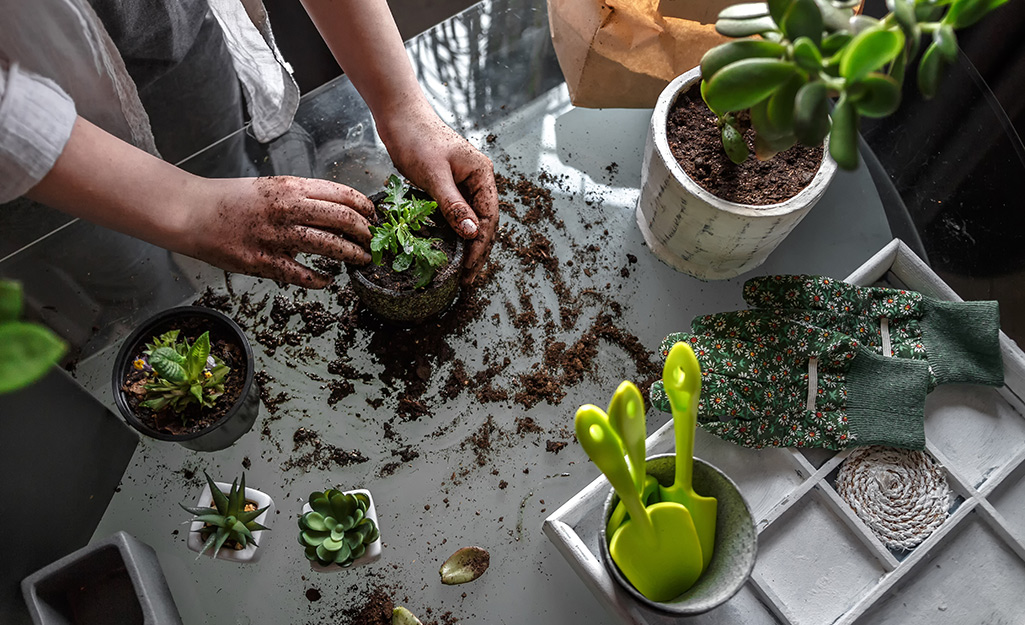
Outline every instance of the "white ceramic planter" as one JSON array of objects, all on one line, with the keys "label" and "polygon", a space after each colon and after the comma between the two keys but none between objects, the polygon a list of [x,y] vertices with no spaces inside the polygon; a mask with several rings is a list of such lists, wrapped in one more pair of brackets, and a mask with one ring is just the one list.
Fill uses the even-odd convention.
[{"label": "white ceramic planter", "polygon": [[[223,548],[219,551],[216,558],[241,563],[255,562],[261,557],[267,535],[267,531],[260,530],[252,533],[256,545],[250,544],[242,550]],[[257,523],[268,527],[268,520],[274,512],[274,503],[271,497],[260,491],[247,487],[245,491],[245,499],[254,503],[258,509],[267,507],[267,510],[255,519]],[[189,549],[198,553],[202,550],[204,541],[199,531],[204,523],[195,520],[190,525],[190,530],[187,542]],[[205,485],[194,507],[212,507],[212,497],[209,485]],[[230,492],[231,484],[220,482],[214,482],[218,489],[226,495]],[[208,550],[205,555],[212,557],[212,551]]]},{"label": "white ceramic planter", "polygon": [[[380,558],[382,551],[382,541],[380,537],[376,541],[368,545],[363,556],[357,559],[348,567],[342,567],[334,564],[327,566],[322,565],[316,561],[310,561],[311,569],[319,573],[335,573],[374,562]],[[366,512],[366,517],[372,520],[380,531],[380,527],[373,498],[369,490],[363,489],[344,491],[344,494],[350,494],[363,493],[369,498],[369,505]],[[304,514],[313,510],[307,502],[300,511]]]},{"label": "white ceramic planter", "polygon": [[654,109],[649,127],[642,169],[642,184],[637,209],[637,221],[646,242],[657,258],[673,268],[702,279],[727,279],[758,267],[821,198],[836,172],[836,163],[828,154],[828,143],[822,165],[810,184],[794,198],[775,205],[759,206],[740,204],[719,199],[701,187],[686,174],[670,151],[666,134],[666,123],[669,110],[679,95],[700,79],[700,68],[695,68],[673,80],[661,94]]}]

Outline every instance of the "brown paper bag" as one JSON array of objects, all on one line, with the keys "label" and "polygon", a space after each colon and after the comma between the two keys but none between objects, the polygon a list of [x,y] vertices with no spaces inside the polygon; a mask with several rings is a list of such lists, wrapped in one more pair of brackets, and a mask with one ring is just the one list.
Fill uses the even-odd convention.
[{"label": "brown paper bag", "polygon": [[698,65],[703,53],[728,39],[715,32],[714,25],[718,12],[739,0],[580,0],[548,0],[548,11],[553,44],[574,105],[592,108],[652,108],[662,90],[673,78]]}]

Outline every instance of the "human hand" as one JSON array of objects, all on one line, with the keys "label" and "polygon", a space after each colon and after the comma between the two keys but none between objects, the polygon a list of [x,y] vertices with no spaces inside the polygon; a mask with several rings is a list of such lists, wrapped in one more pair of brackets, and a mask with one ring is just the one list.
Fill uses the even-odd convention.
[{"label": "human hand", "polygon": [[460,236],[471,241],[464,263],[466,270],[463,280],[465,284],[471,284],[483,267],[492,246],[499,219],[498,212],[498,196],[491,160],[477,150],[448,126],[425,103],[420,106],[411,106],[398,115],[378,124],[379,131],[396,168],[414,184],[425,190],[434,198],[447,221]]},{"label": "human hand", "polygon": [[370,200],[352,188],[325,180],[276,176],[256,179],[211,179],[203,181],[199,193],[206,196],[191,207],[177,234],[180,244],[173,246],[176,250],[227,270],[259,276],[311,288],[324,288],[332,282],[332,278],[299,263],[294,257],[299,253],[319,254],[348,263],[362,265],[371,261],[367,250],[371,238],[367,218],[373,215],[374,208]]}]

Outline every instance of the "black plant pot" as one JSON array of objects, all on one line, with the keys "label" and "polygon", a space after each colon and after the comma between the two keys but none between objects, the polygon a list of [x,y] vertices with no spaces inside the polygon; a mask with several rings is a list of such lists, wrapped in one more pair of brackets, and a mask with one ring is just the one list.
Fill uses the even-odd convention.
[{"label": "black plant pot", "polygon": [[[416,290],[401,291],[376,284],[356,266],[348,265],[348,273],[353,289],[365,306],[377,316],[396,325],[407,326],[417,325],[447,309],[458,295],[462,276],[465,243],[439,214],[434,219],[446,237],[455,237],[455,250],[447,265],[437,273],[428,286]],[[376,207],[385,196],[384,192],[370,196]],[[431,198],[415,188],[414,193],[426,199]]]},{"label": "black plant pot", "polygon": [[[232,319],[215,310],[194,306],[184,306],[163,311],[144,322],[126,339],[118,353],[112,373],[112,387],[116,405],[127,422],[139,432],[155,439],[175,442],[189,449],[197,451],[214,451],[226,448],[251,429],[259,413],[259,387],[254,378],[254,361],[251,345],[242,330]],[[126,398],[122,385],[132,368],[132,360],[152,338],[170,330],[181,327],[184,322],[198,320],[209,330],[212,342],[219,338],[236,344],[244,350],[245,376],[241,392],[231,409],[217,421],[201,431],[177,435],[156,430],[143,423],[133,411]]]}]

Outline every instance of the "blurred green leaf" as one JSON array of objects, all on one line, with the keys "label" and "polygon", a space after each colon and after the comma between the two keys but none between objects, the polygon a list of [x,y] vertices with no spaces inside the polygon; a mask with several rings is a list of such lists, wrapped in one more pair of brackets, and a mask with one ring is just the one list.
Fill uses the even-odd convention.
[{"label": "blurred green leaf", "polygon": [[706,80],[710,79],[718,70],[727,65],[748,58],[781,58],[786,51],[785,47],[778,43],[754,39],[743,40],[724,43],[709,50],[701,59],[701,69],[702,77]]},{"label": "blurred green leaf", "polygon": [[794,59],[801,68],[813,74],[813,75],[822,69],[823,59],[818,48],[812,40],[803,36],[796,39],[793,44],[793,53]]},{"label": "blurred green leaf", "polygon": [[808,82],[803,75],[795,75],[774,93],[768,99],[766,107],[766,120],[772,127],[777,135],[793,135],[794,114],[796,95],[800,88]]},{"label": "blurred green leaf", "polygon": [[828,133],[830,127],[827,90],[823,83],[815,82],[804,85],[799,89],[795,97],[794,116],[794,133],[801,143],[808,146],[818,146]]},{"label": "blurred green leaf", "polygon": [[848,87],[848,94],[856,109],[861,115],[878,118],[887,116],[896,111],[900,104],[901,98],[901,92],[899,83],[891,77],[880,73],[872,73],[857,83]]},{"label": "blurred green leaf", "polygon": [[991,11],[1006,3],[1008,0],[955,0],[942,20],[943,24],[951,26],[956,29],[964,28],[972,25]]},{"label": "blurred green leaf", "polygon": [[823,24],[826,31],[833,32],[844,30],[849,27],[849,20],[853,13],[853,7],[839,7],[830,0],[815,0],[822,16]]},{"label": "blurred green leaf", "polygon": [[903,34],[895,31],[876,29],[862,32],[855,36],[846,49],[841,58],[840,67],[841,76],[852,82],[856,82],[871,72],[877,71],[896,57],[902,51],[904,43]]},{"label": "blurred green leaf", "polygon": [[801,37],[808,37],[817,47],[822,40],[823,22],[821,12],[814,0],[794,0],[786,12],[780,25],[783,31],[790,40],[794,41]]},{"label": "blurred green leaf", "polygon": [[0,280],[0,323],[8,322],[17,320],[20,316],[23,305],[23,295],[21,287],[19,283],[7,280]]},{"label": "blurred green leaf", "polygon": [[770,17],[764,16],[762,17],[742,20],[726,19],[717,20],[715,27],[716,31],[725,36],[736,38],[745,37],[763,33],[777,29],[776,23]]},{"label": "blurred green leaf", "polygon": [[844,32],[835,32],[824,38],[821,44],[821,53],[825,56],[832,56],[842,49],[850,42],[853,37],[850,33]]},{"label": "blurred green leaf", "polygon": [[889,74],[898,84],[902,84],[906,70],[907,60],[910,57],[906,51],[896,57],[888,70]]},{"label": "blurred green leaf", "polygon": [[731,124],[724,124],[721,131],[722,140],[724,149],[729,158],[735,163],[740,164],[744,162],[748,157],[749,153],[749,149],[740,132]]},{"label": "blurred green leaf", "polygon": [[711,109],[718,114],[746,109],[767,97],[799,71],[793,63],[772,59],[755,58],[742,60],[720,69],[708,82],[705,92],[706,102]]},{"label": "blurred green leaf", "polygon": [[0,393],[6,393],[20,389],[43,377],[60,359],[66,351],[66,344],[48,329],[37,324],[18,321],[10,321],[0,325]]},{"label": "blurred green leaf", "polygon": [[767,3],[763,2],[755,2],[751,3],[742,3],[729,6],[725,8],[718,14],[717,19],[748,19],[765,16],[769,15],[769,8]]},{"label": "blurred green leaf", "polygon": [[770,159],[778,153],[790,148],[796,143],[796,138],[792,135],[783,136],[775,138],[768,138],[763,135],[757,134],[755,140],[755,154],[757,159],[761,161],[765,161]]},{"label": "blurred green leaf", "polygon": [[935,42],[927,48],[923,54],[919,65],[918,74],[918,85],[919,89],[925,98],[929,99],[935,96],[938,88],[940,73],[943,67],[942,58],[942,54]]},{"label": "blurred green leaf", "polygon": [[794,0],[768,0],[767,4],[769,13],[772,18],[777,24],[781,24],[784,17]]},{"label": "blurred green leaf", "polygon": [[830,154],[841,168],[848,170],[856,170],[859,164],[857,135],[859,122],[858,113],[853,104],[842,95],[833,112],[829,148]]},{"label": "blurred green leaf", "polygon": [[933,36],[933,41],[947,63],[952,63],[956,61],[958,53],[957,38],[955,33],[953,27],[948,24],[941,24]]},{"label": "blurred green leaf", "polygon": [[891,9],[898,23],[906,36],[910,36],[915,30],[917,25],[917,20],[915,16],[915,5],[914,0],[890,0],[886,3],[893,8]]}]

